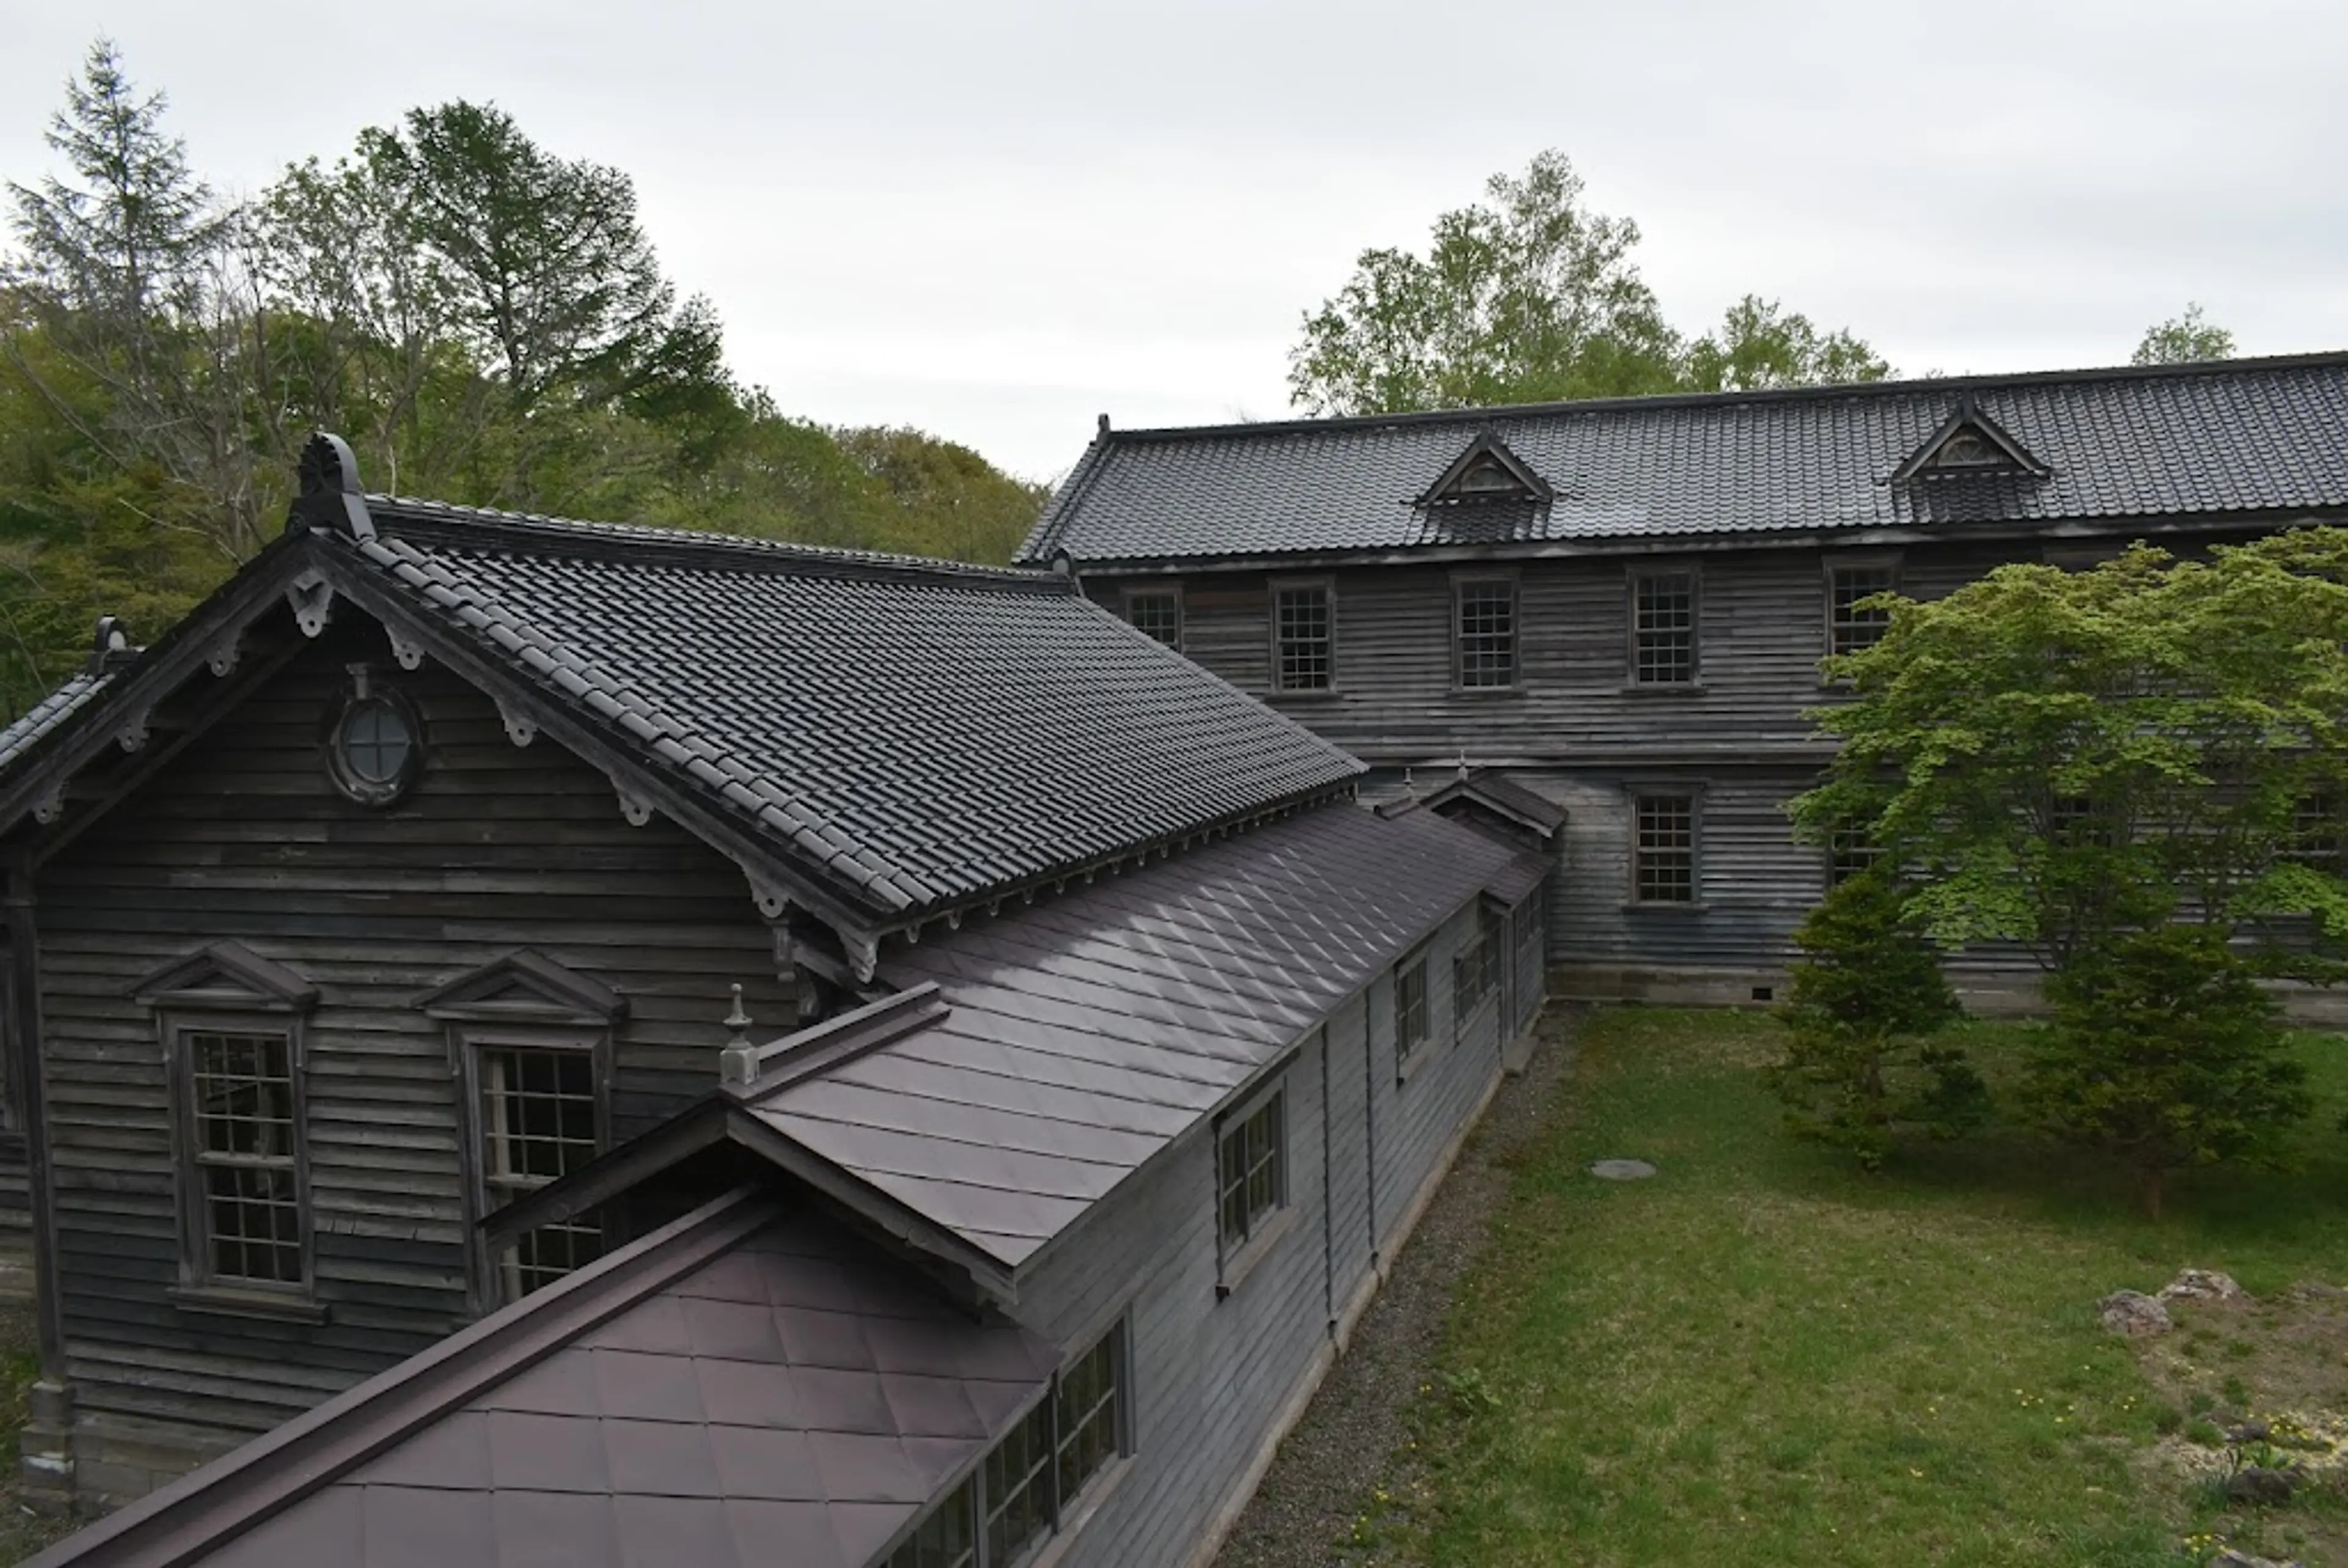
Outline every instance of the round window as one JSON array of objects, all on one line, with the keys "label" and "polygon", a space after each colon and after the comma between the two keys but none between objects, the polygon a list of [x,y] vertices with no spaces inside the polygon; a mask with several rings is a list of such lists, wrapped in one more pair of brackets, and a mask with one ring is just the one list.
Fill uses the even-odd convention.
[{"label": "round window", "polygon": [[353,699],[344,710],[332,738],[332,774],[345,794],[366,804],[386,804],[398,797],[410,785],[421,764],[421,747],[412,712],[406,703],[385,692],[378,692]]}]

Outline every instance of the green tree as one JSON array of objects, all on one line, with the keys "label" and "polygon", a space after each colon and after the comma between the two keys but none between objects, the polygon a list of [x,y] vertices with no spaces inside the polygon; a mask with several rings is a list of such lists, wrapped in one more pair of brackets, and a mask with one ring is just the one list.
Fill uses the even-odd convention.
[{"label": "green tree", "polygon": [[2236,341],[2230,331],[2208,322],[2199,302],[2188,302],[2182,314],[2148,327],[2131,357],[2131,364],[2142,366],[2173,364],[2228,359],[2237,355]]},{"label": "green tree", "polygon": [[1684,360],[1683,376],[1690,389],[1701,391],[1747,391],[1811,384],[1878,381],[1890,375],[1890,366],[1866,343],[1846,330],[1821,332],[1805,314],[1786,312],[1778,302],[1748,294],[1727,311],[1721,328],[1690,344]]},{"label": "green tree", "polygon": [[1874,648],[1828,663],[1852,695],[1816,715],[1843,744],[1824,784],[1794,803],[1798,830],[1817,841],[1854,822],[1919,878],[1912,906],[1940,942],[2018,941],[2052,970],[2127,931],[2160,926],[2184,913],[2260,943],[2267,963],[2320,979],[2334,972],[2323,956],[2283,942],[2285,916],[2311,917],[2320,945],[2348,938],[2348,915],[2330,820],[2348,777],[2348,533],[2318,528],[2215,549],[2208,561],[2177,561],[2146,545],[2086,572],[2012,563],[1931,604],[1890,599],[1891,627]]},{"label": "green tree", "polygon": [[1987,1108],[1986,1090],[1961,1050],[1935,1042],[1931,1036],[1959,1015],[1958,1005],[1931,944],[1908,912],[1902,891],[1881,863],[1836,886],[1794,934],[1804,957],[1794,965],[1787,1002],[1777,1014],[1786,1030],[1786,1054],[1766,1071],[1766,1082],[1786,1108],[1788,1125],[1797,1134],[1849,1150],[1869,1170],[1879,1165],[1900,1131],[1915,1127],[1940,1138],[1956,1135],[1977,1122]]},{"label": "green tree", "polygon": [[1845,332],[1820,332],[1807,318],[1751,295],[1730,309],[1719,331],[1688,343],[1669,325],[1632,256],[1641,236],[1635,221],[1593,213],[1583,202],[1583,182],[1562,152],[1539,154],[1520,179],[1497,174],[1487,182],[1488,201],[1439,215],[1426,254],[1391,248],[1365,251],[1344,288],[1305,318],[1288,369],[1292,400],[1314,413],[1356,415],[1468,405],[1796,384],[1825,379],[1878,379],[1889,369],[1863,343]]},{"label": "green tree", "polygon": [[2170,926],[2124,934],[2079,956],[2048,982],[2054,1025],[2039,1033],[2023,1090],[2024,1103],[2034,1117],[2066,1140],[2111,1151],[2135,1172],[2147,1214],[2161,1216],[2166,1175],[2175,1169],[2226,1162],[2272,1163],[2290,1128],[2312,1112],[2305,1065],[2290,1055],[2275,1004],[2219,929],[2199,926]]}]

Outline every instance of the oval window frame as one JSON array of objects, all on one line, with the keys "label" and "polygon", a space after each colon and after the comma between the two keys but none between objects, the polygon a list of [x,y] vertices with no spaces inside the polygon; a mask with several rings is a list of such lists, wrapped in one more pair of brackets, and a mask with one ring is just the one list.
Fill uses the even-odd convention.
[{"label": "oval window frame", "polygon": [[[346,694],[328,735],[325,748],[328,774],[339,792],[358,804],[379,808],[394,804],[408,792],[423,770],[427,743],[420,713],[397,689],[369,682]],[[406,729],[410,742],[399,769],[390,780],[381,781],[363,777],[351,766],[347,753],[350,726],[355,715],[376,704],[390,711]]]}]

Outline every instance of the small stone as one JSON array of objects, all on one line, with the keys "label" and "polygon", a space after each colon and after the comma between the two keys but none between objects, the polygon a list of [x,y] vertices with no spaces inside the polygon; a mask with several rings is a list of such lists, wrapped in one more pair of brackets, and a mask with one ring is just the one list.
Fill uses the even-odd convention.
[{"label": "small stone", "polygon": [[2251,1419],[2243,1420],[2230,1430],[2228,1440],[2237,1443],[2267,1441],[2271,1436],[2271,1425],[2265,1420]]},{"label": "small stone", "polygon": [[2230,1547],[2223,1550],[2207,1561],[2203,1568],[2304,1568],[2297,1559],[2285,1562],[2253,1555]]},{"label": "small stone", "polygon": [[2247,1302],[2250,1297],[2231,1276],[2221,1272],[2186,1267],[2157,1294],[2161,1300],[2206,1300],[2228,1303]]},{"label": "small stone", "polygon": [[1588,1167],[1590,1173],[1601,1179],[1612,1181],[1628,1181],[1650,1178],[1657,1174],[1657,1168],[1649,1163],[1634,1159],[1613,1158],[1598,1160]]},{"label": "small stone", "polygon": [[2110,1294],[2097,1304],[2103,1326],[2111,1332],[2128,1337],[2145,1337],[2168,1332],[2174,1326],[2165,1307],[2157,1299],[2137,1291],[2123,1289]]},{"label": "small stone", "polygon": [[2271,1505],[2288,1502],[2301,1478],[2297,1471],[2252,1465],[2244,1468],[2228,1478],[2223,1490],[2228,1501],[2259,1505]]}]

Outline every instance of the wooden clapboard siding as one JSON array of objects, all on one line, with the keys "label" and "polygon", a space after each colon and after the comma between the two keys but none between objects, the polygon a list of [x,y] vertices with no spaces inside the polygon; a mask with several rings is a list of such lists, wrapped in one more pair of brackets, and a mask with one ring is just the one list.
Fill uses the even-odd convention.
[{"label": "wooden clapboard siding", "polygon": [[[1832,748],[1806,712],[1838,699],[1818,667],[1827,650],[1827,580],[1831,565],[1890,564],[1904,593],[1934,599],[2011,559],[2046,558],[2074,567],[2123,548],[2115,540],[2018,545],[1936,536],[1841,547],[1654,548],[1453,565],[1365,564],[1295,573],[1328,581],[1334,590],[1334,690],[1284,693],[1271,689],[1270,585],[1282,575],[1253,569],[1195,571],[1180,579],[1185,652],[1373,764],[1370,794],[1447,782],[1457,765],[1505,767],[1572,813],[1546,912],[1547,955],[1556,964],[1712,971],[1765,979],[1787,962],[1791,930],[1827,886],[1823,856],[1792,840],[1786,804],[1816,780]],[[1630,907],[1631,797],[1640,784],[1691,786],[1700,794],[1699,909],[1653,910]],[[1689,687],[1638,687],[1632,679],[1630,584],[1633,571],[1685,569],[1697,576],[1697,681]],[[1519,682],[1505,691],[1463,690],[1453,683],[1455,578],[1499,572],[1518,582]],[[1142,579],[1088,573],[1086,590],[1112,608]],[[2180,551],[2198,548],[2191,536],[2164,542]]]},{"label": "wooden clapboard siding", "polygon": [[1069,1568],[1160,1568],[1199,1561],[1201,1547],[1242,1501],[1261,1462],[1334,1355],[1344,1316],[1360,1308],[1374,1280],[1373,1226],[1388,1264],[1499,1075],[1499,1009],[1496,999],[1478,1009],[1455,1044],[1450,1007],[1451,957],[1477,930],[1472,907],[1448,919],[1426,942],[1435,1051],[1406,1084],[1396,1085],[1391,971],[1331,1013],[1277,1075],[1286,1096],[1290,1218],[1279,1240],[1225,1297],[1217,1295],[1215,1126],[1210,1121],[1097,1206],[1022,1285],[1017,1316],[1075,1355],[1122,1313],[1130,1324],[1133,1459],[1097,1506],[1086,1506],[1059,1561]]},{"label": "wooden clapboard siding", "polygon": [[[468,1319],[467,1190],[448,1034],[414,1005],[420,994],[519,947],[530,947],[621,993],[629,1006],[614,1037],[611,1133],[637,1133],[713,1088],[733,982],[767,1033],[790,1027],[794,1005],[740,870],[664,818],[630,827],[605,777],[544,739],[514,747],[491,702],[437,665],[397,671],[378,631],[345,613],[333,630],[42,869],[38,881],[46,1069],[67,1341],[78,1411],[173,1423],[198,1454],[227,1434],[261,1430],[436,1340]],[[306,1134],[316,1297],[329,1316],[317,1326],[240,1319],[178,1307],[179,1239],[166,1071],[154,1020],[129,993],[168,961],[230,938],[300,973],[320,994],[304,1024]],[[321,740],[356,660],[412,699],[423,715],[428,760],[413,791],[387,810],[352,804],[326,779]]]}]

